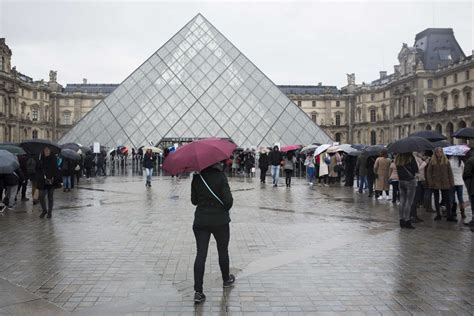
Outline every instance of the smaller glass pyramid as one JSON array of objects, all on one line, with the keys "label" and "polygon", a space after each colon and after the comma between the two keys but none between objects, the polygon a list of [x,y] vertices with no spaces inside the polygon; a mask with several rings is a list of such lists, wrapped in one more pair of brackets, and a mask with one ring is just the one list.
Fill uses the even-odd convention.
[{"label": "smaller glass pyramid", "polygon": [[61,138],[60,143],[76,142],[86,145],[98,142],[107,147],[126,145],[134,148],[151,143],[157,144],[166,139],[192,139],[208,137],[218,137],[229,138],[241,147],[262,146],[270,146],[279,141],[282,145],[293,144],[327,143],[332,140],[271,81],[208,21],[202,15],[198,14],[117,87],[115,91],[98,104]]}]

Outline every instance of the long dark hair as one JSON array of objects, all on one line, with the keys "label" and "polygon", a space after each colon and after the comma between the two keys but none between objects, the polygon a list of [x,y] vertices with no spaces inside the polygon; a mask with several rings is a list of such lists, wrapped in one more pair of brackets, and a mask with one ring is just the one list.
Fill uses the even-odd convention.
[{"label": "long dark hair", "polygon": [[287,154],[287,158],[288,160],[292,160],[293,158],[293,152],[289,151]]}]

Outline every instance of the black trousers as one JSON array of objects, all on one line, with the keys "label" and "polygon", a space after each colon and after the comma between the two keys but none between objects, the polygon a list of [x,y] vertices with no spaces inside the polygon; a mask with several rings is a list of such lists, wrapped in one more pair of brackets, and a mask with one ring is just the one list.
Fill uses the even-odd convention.
[{"label": "black trousers", "polygon": [[372,193],[373,195],[374,189],[374,175],[368,175],[367,178],[368,188],[370,196]]},{"label": "black trousers", "polygon": [[[50,186],[45,186],[44,190],[39,190],[39,198],[43,213],[49,212],[47,213],[51,214],[53,208],[54,200],[53,202],[54,194],[54,187]],[[45,198],[47,194],[48,200],[48,207],[46,207],[46,203]]]},{"label": "black trousers", "polygon": [[265,182],[266,176],[266,175],[268,168],[264,169],[260,168],[260,180],[261,182]]},{"label": "black trousers", "polygon": [[19,184],[17,191],[17,196],[21,189],[21,198],[25,198],[26,197],[27,185],[28,180],[23,181],[21,184]]},{"label": "black trousers", "polygon": [[285,182],[287,186],[291,185],[291,179],[293,171],[294,170],[287,169],[283,170],[285,171]]},{"label": "black trousers", "polygon": [[452,204],[450,190],[448,189],[446,190],[438,190],[434,189],[433,191],[434,195],[436,212],[437,212],[437,215],[441,216],[440,208],[441,204],[439,199],[440,197],[440,191],[441,191],[441,196],[446,208],[447,212],[447,217],[450,218],[454,217],[454,214],[452,214]]},{"label": "black trousers", "polygon": [[228,248],[230,237],[230,231],[229,224],[224,225],[208,226],[203,226],[193,225],[193,231],[196,239],[197,251],[194,267],[194,291],[202,293],[203,291],[203,282],[205,267],[205,265],[211,233],[213,235],[216,241],[219,260],[219,264],[223,281],[229,280],[229,261]]},{"label": "black trousers", "polygon": [[424,183],[418,180],[416,190],[415,197],[412,203],[411,208],[410,217],[413,218],[417,218],[417,209],[421,202],[422,203],[424,199]]}]

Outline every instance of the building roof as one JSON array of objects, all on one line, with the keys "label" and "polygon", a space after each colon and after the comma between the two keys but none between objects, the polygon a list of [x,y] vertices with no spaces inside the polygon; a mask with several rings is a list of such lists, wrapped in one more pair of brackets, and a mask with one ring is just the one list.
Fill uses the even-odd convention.
[{"label": "building roof", "polygon": [[278,87],[284,94],[288,95],[292,94],[295,95],[315,95],[336,94],[340,94],[340,92],[336,86],[325,86],[319,85],[315,86],[303,85],[278,85]]},{"label": "building roof", "polygon": [[414,48],[423,51],[421,59],[426,70],[434,70],[448,65],[453,62],[458,62],[465,55],[454,36],[453,28],[429,28],[416,35],[415,40]]},{"label": "building roof", "polygon": [[89,93],[93,93],[97,94],[101,93],[108,94],[112,93],[119,85],[120,84],[67,84],[65,88],[64,87],[64,92],[71,93],[78,92]]}]

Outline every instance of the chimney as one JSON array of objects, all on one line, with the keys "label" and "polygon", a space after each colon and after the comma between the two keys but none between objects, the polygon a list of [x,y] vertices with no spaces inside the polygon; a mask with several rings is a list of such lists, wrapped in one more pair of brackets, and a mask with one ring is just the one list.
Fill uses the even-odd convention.
[{"label": "chimney", "polygon": [[322,82],[320,82],[319,81],[318,86],[322,86]]},{"label": "chimney", "polygon": [[87,84],[87,78],[83,78],[83,84]]},{"label": "chimney", "polygon": [[379,72],[380,74],[380,79],[382,79],[386,77],[387,75],[387,71],[381,71]]}]

